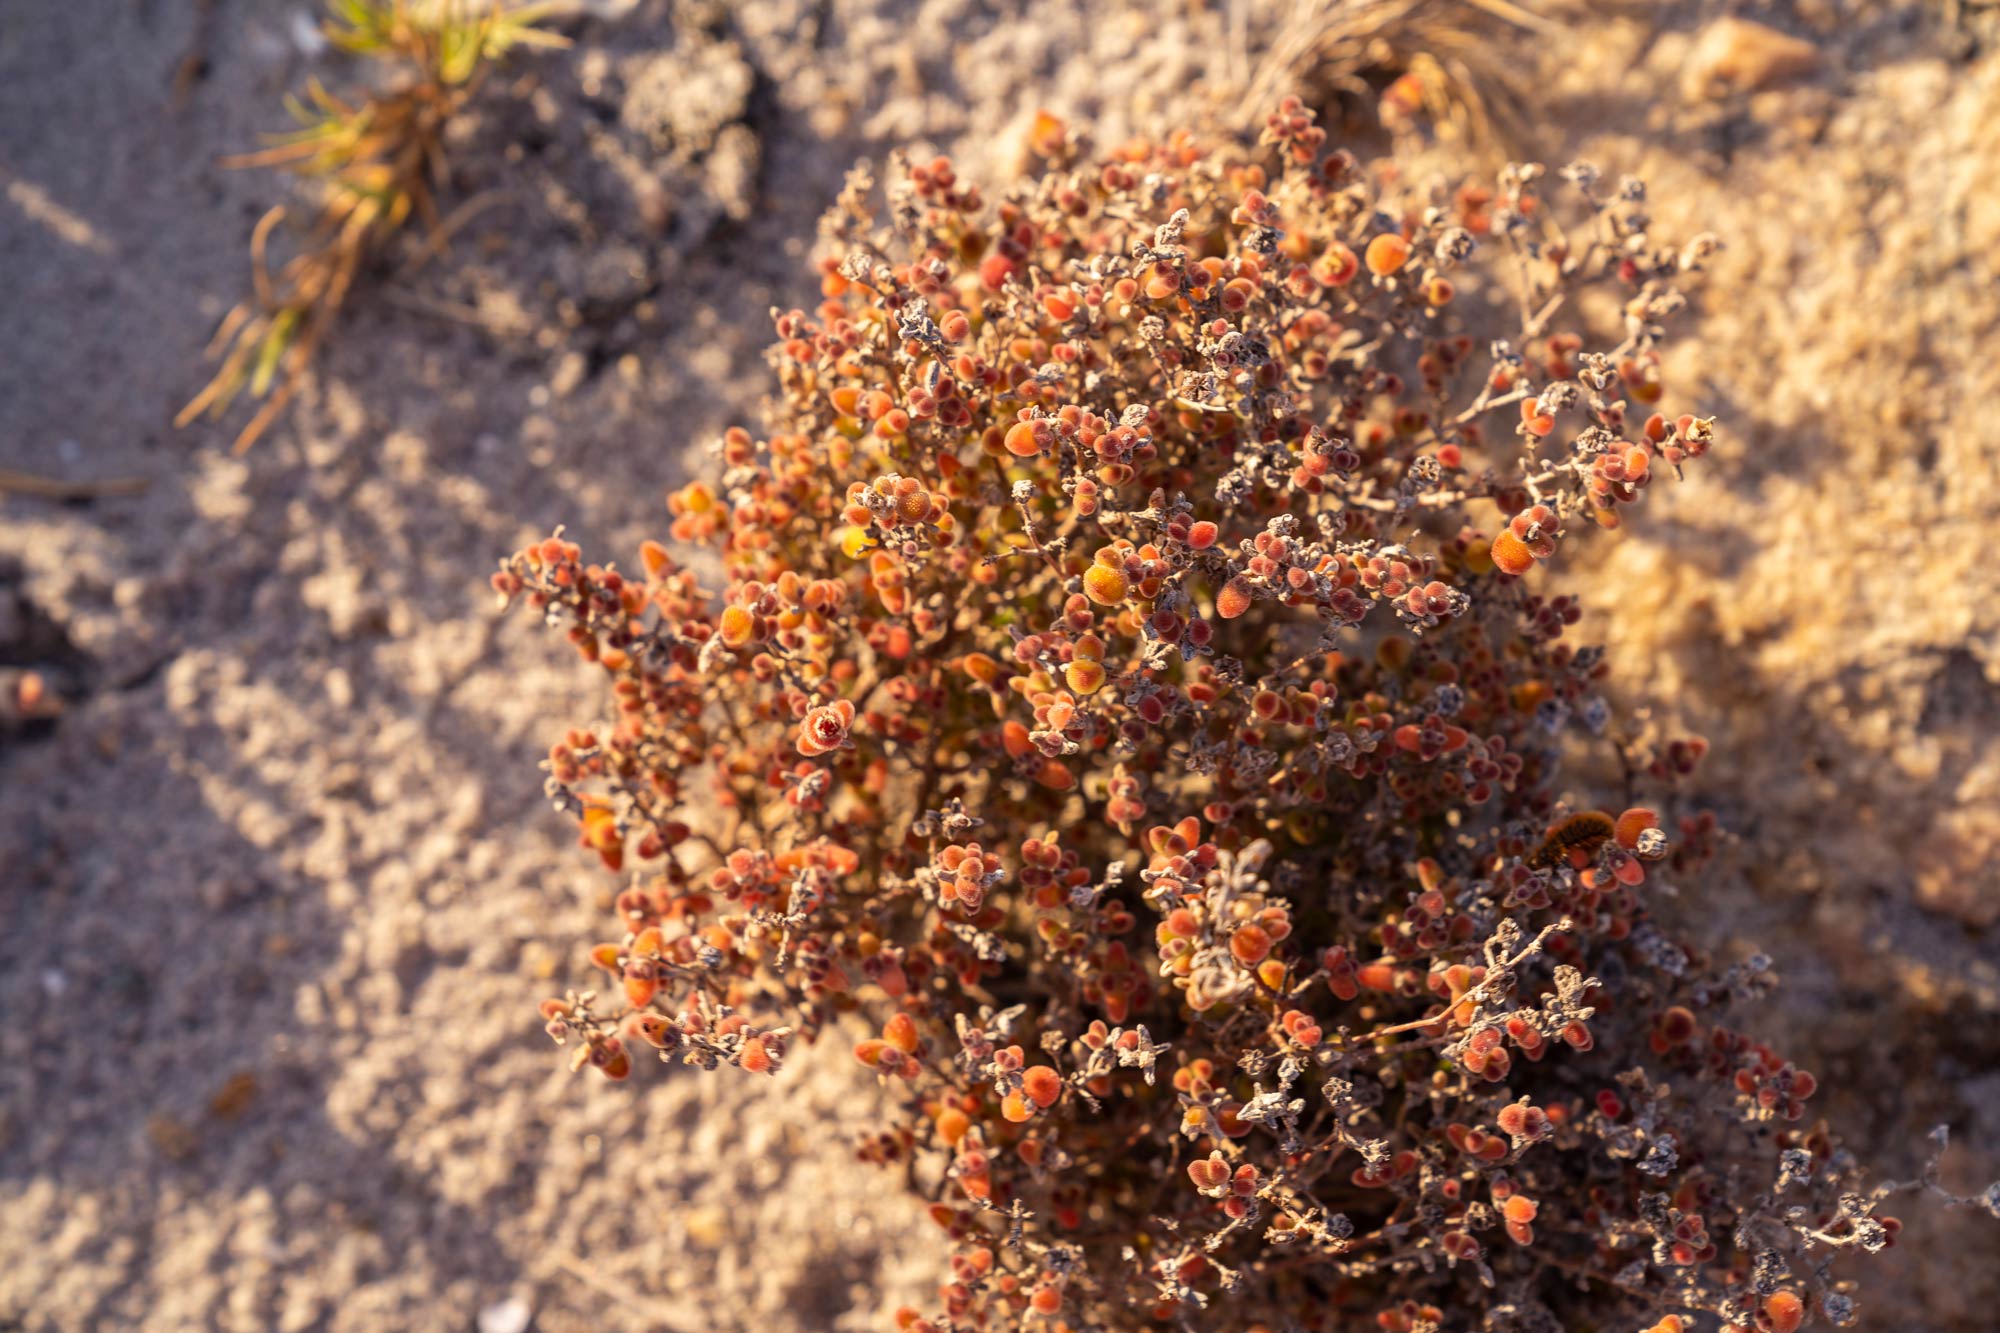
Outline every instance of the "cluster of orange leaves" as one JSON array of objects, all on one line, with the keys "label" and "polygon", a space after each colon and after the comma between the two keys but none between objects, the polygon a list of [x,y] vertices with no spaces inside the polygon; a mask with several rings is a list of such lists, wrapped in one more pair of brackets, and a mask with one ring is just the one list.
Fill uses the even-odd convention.
[{"label": "cluster of orange leaves", "polygon": [[[1535,167],[1453,190],[1332,150],[1308,109],[1288,99],[1254,145],[1182,132],[1092,156],[1055,120],[1036,123],[1037,170],[990,201],[947,161],[895,166],[882,228],[858,173],[826,224],[819,306],[776,315],[778,400],[764,436],[728,431],[714,473],[671,494],[671,537],[703,560],[648,543],[638,578],[592,563],[559,535],[505,560],[494,585],[550,617],[608,678],[615,718],[551,748],[548,788],[608,870],[632,874],[596,962],[615,984],[546,1002],[549,1032],[613,1079],[639,1054],[775,1073],[792,1037],[860,1023],[856,1053],[906,1112],[863,1156],[917,1167],[950,1257],[936,1312],[903,1311],[901,1329],[1337,1328],[1367,1310],[1384,1330],[1481,1326],[1506,1301],[1562,1324],[1674,1333],[1699,1310],[1734,1328],[1787,1333],[1804,1317],[1804,1283],[1757,1291],[1748,1265],[1811,1246],[1743,1181],[1769,1177],[1777,1150],[1801,1151],[1816,1200],[1842,1187],[1826,1133],[1765,1129],[1800,1117],[1813,1077],[1715,1020],[1769,985],[1760,969],[1721,973],[1657,921],[1646,892],[1665,874],[1692,893],[1713,844],[1713,819],[1683,812],[1676,846],[1662,816],[1703,746],[1608,726],[1601,654],[1566,641],[1576,604],[1532,590],[1578,515],[1602,527],[1714,439],[1706,419],[1630,411],[1663,398],[1658,348],[1693,256],[1651,240],[1640,188],[1574,171],[1566,203],[1545,196]],[[1660,800],[1615,814],[1569,808],[1557,781],[1565,752],[1615,746]],[[1565,324],[1586,287],[1611,297],[1612,329]],[[1751,1248],[1718,1253],[1709,1232],[1757,1237]]]}]

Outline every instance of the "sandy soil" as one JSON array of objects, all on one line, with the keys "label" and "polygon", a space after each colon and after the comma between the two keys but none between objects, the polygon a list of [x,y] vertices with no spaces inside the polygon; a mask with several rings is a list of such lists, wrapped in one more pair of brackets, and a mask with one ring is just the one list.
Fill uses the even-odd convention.
[{"label": "sandy soil", "polygon": [[[912,140],[1000,164],[1040,104],[1115,136],[1251,72],[1277,10],[954,0],[778,0],[761,6],[596,0],[569,56],[515,65],[456,146],[457,190],[495,192],[446,260],[358,295],[299,411],[241,461],[220,430],[171,431],[212,322],[244,289],[243,239],[280,186],[213,165],[272,125],[282,90],[344,66],[298,38],[300,5],[269,0],[74,0],[0,16],[0,465],[73,479],[144,477],[139,497],[0,499],[0,668],[38,667],[69,701],[59,722],[0,741],[0,1329],[605,1329],[862,1329],[929,1286],[916,1207],[847,1156],[847,1131],[869,1123],[875,1094],[831,1045],[766,1081],[678,1073],[625,1089],[563,1075],[529,1009],[597,930],[605,891],[540,800],[534,764],[552,728],[583,709],[586,680],[525,619],[496,620],[482,582],[495,555],[561,522],[594,549],[625,554],[654,529],[688,451],[757,410],[769,306],[805,302],[812,223],[855,156]],[[1520,67],[1541,69],[1530,149],[1646,174],[1665,230],[1728,236],[1701,345],[1677,369],[1729,426],[1716,466],[1656,499],[1614,556],[1619,595],[1600,620],[1633,690],[1715,740],[1704,792],[1737,838],[1744,880],[1691,907],[1719,943],[1762,943],[1790,974],[1789,1048],[1828,1077],[1827,1113],[1896,1173],[1915,1169],[1922,1130],[1948,1120],[1963,1140],[1946,1167],[1961,1186],[1999,1174],[2000,566],[1985,558],[2000,523],[1996,365],[2000,54],[1976,14],[1954,29],[1930,9],[1821,2],[1759,14],[1815,46],[1815,69],[1759,91],[1690,85],[1719,5],[1645,6],[1521,44]],[[1983,1330],[1999,1293],[1990,1223],[1913,1207],[1868,1327]]]}]

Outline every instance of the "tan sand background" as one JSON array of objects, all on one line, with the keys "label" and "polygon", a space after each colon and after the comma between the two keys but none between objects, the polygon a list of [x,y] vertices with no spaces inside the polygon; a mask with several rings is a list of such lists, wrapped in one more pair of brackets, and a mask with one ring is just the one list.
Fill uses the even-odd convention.
[{"label": "tan sand background", "polygon": [[[347,80],[291,0],[25,0],[0,7],[0,465],[68,479],[144,477],[139,497],[0,499],[0,669],[37,667],[71,700],[54,729],[0,738],[0,1329],[754,1329],[766,1333],[883,1327],[883,1310],[928,1293],[927,1222],[847,1145],[877,1109],[872,1088],[831,1044],[767,1081],[676,1072],[621,1088],[564,1075],[531,1013],[598,931],[607,891],[540,798],[534,762],[557,726],[589,715],[588,681],[526,617],[498,620],[482,582],[496,555],[561,523],[595,552],[630,558],[695,450],[764,396],[768,307],[808,302],[811,227],[854,157],[908,141],[1003,165],[1041,104],[1115,138],[1252,73],[1292,6],[945,0],[776,0],[756,5],[596,0],[569,55],[514,64],[455,145],[456,192],[498,192],[441,262],[357,294],[299,411],[242,460],[219,429],[170,430],[212,323],[246,286],[244,240],[282,185],[213,164],[278,124],[278,96],[312,73]],[[1733,873],[1678,910],[1719,947],[1765,946],[1790,980],[1771,1023],[1823,1081],[1823,1111],[1895,1175],[1914,1173],[1931,1123],[1955,1126],[1949,1181],[1983,1186],[2000,1152],[2000,425],[2000,29],[1977,4],[1768,4],[1672,3],[1565,11],[1561,30],[1504,39],[1532,97],[1520,151],[1646,175],[1664,232],[1718,231],[1731,244],[1704,294],[1706,336],[1676,353],[1676,386],[1725,420],[1720,451],[1689,485],[1659,490],[1591,590],[1625,690],[1714,739],[1702,792],[1734,836]],[[1882,1261],[1868,1329],[1987,1330],[2000,1303],[2000,1226],[1911,1204],[1905,1242]],[[1719,21],[1737,11],[1811,44],[1795,72]]]}]

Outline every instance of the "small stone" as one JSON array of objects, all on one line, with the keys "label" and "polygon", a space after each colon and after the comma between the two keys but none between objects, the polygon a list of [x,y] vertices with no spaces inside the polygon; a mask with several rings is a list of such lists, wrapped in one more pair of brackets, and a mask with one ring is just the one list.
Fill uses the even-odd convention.
[{"label": "small stone", "polygon": [[688,1239],[693,1243],[704,1248],[712,1249],[720,1247],[727,1238],[727,1220],[723,1210],[717,1207],[710,1206],[690,1210],[684,1217]]},{"label": "small stone", "polygon": [[480,1311],[477,1322],[479,1333],[526,1333],[533,1316],[533,1311],[527,1302],[519,1297],[510,1297],[489,1305]]},{"label": "small stone", "polygon": [[194,1155],[198,1141],[193,1131],[175,1118],[162,1113],[156,1113],[147,1121],[147,1134],[156,1151],[169,1160],[183,1161]]},{"label": "small stone", "polygon": [[316,59],[326,51],[329,43],[316,14],[305,9],[293,11],[288,24],[288,35],[301,56],[308,60]]},{"label": "small stone", "polygon": [[1684,68],[1683,91],[1693,99],[1718,99],[1735,94],[1751,92],[1812,73],[1820,64],[1820,53],[1812,43],[1754,21],[1729,16],[1710,25],[1699,37]]},{"label": "small stone", "polygon": [[558,399],[567,398],[582,384],[588,373],[588,363],[582,353],[572,350],[563,355],[551,376],[549,386],[553,396]]},{"label": "small stone", "polygon": [[220,1119],[231,1120],[238,1118],[247,1111],[255,1099],[258,1089],[258,1084],[255,1075],[247,1071],[239,1071],[230,1077],[211,1098],[209,1108],[212,1115]]}]

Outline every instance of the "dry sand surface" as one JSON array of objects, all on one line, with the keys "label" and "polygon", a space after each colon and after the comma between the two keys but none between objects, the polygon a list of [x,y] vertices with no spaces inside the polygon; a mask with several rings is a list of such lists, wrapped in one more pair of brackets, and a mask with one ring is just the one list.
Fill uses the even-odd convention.
[{"label": "dry sand surface", "polygon": [[[626,555],[661,526],[663,492],[722,426],[756,419],[770,306],[804,302],[813,223],[856,156],[915,141],[997,168],[1038,104],[1117,136],[1246,75],[1283,17],[1255,6],[774,0],[758,6],[595,0],[568,55],[516,63],[457,143],[455,193],[496,192],[440,263],[357,294],[299,410],[240,461],[219,429],[170,430],[212,323],[245,287],[244,239],[280,184],[213,165],[272,126],[281,91],[346,68],[310,42],[297,0],[16,0],[0,16],[0,465],[68,479],[145,478],[140,496],[0,498],[0,669],[38,667],[69,700],[58,723],[0,742],[0,1329],[750,1329],[771,1333],[869,1327],[931,1286],[916,1207],[848,1154],[876,1096],[832,1042],[767,1080],[677,1072],[625,1088],[565,1075],[531,1013],[599,928],[606,892],[541,799],[534,764],[555,727],[584,717],[586,678],[526,618],[497,619],[482,581],[496,555],[561,523],[596,553]],[[1636,5],[1586,16],[1511,53],[1536,90],[1524,151],[1647,175],[1663,230],[1720,232],[1731,245],[1706,291],[1706,337],[1678,353],[1679,381],[1726,423],[1720,457],[1614,543],[1615,597],[1592,585],[1625,687],[1714,739],[1705,792],[1734,838],[1741,880],[1680,906],[1720,948],[1766,947],[1792,983],[1774,1019],[1801,1062],[1823,1072],[1825,1113],[1894,1174],[1913,1174],[1930,1124],[1955,1126],[1947,1179],[1968,1188],[2000,1173],[2000,565],[1989,554],[2000,529],[2000,33],[1978,7],[1821,3],[1753,10],[1811,47],[1789,70],[1713,34],[1726,5]],[[1869,1329],[1992,1329],[2000,1228],[1913,1204],[1907,1240],[1881,1262]]]}]

